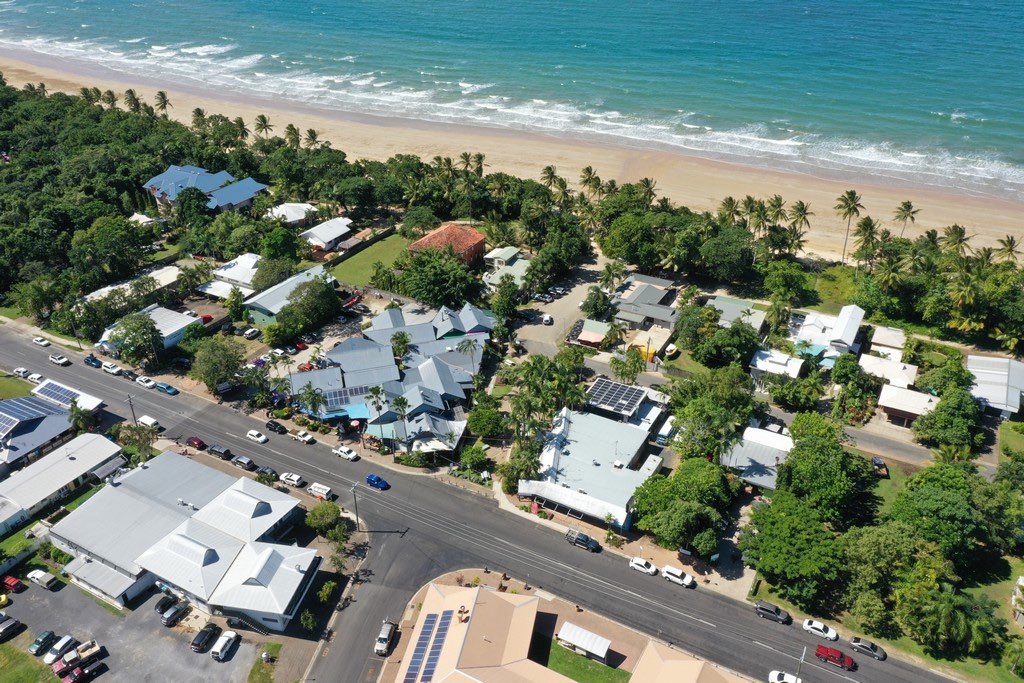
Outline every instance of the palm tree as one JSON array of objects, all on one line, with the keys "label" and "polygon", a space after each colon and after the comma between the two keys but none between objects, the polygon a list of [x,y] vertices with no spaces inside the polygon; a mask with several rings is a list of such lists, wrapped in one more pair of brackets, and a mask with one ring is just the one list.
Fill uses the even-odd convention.
[{"label": "palm tree", "polygon": [[206,127],[206,112],[201,108],[193,108],[192,115],[192,129],[199,131]]},{"label": "palm tree", "polygon": [[790,303],[781,298],[773,298],[768,310],[765,315],[765,319],[773,333],[778,333],[786,331],[788,329],[791,313]]},{"label": "palm tree", "polygon": [[123,97],[126,107],[130,112],[137,113],[141,107],[141,103],[134,89],[129,88],[125,90]]},{"label": "palm tree", "polygon": [[265,137],[269,137],[269,133],[273,130],[273,126],[270,121],[267,115],[263,114],[255,116],[254,129],[257,134]]},{"label": "palm tree", "polygon": [[600,182],[592,166],[588,165],[581,170],[580,181],[580,186],[587,190],[592,195],[594,190],[595,180],[596,178],[598,183]]},{"label": "palm tree", "polygon": [[641,196],[649,208],[653,204],[656,194],[656,181],[650,178],[645,177],[638,180],[638,185],[641,192]]},{"label": "palm tree", "polygon": [[101,94],[100,100],[105,104],[111,109],[115,108],[119,98],[116,93],[108,89]]},{"label": "palm tree", "polygon": [[382,386],[374,386],[369,389],[368,394],[371,405],[373,406],[378,413],[382,410],[386,399]]},{"label": "palm tree", "polygon": [[170,101],[166,92],[162,90],[156,92],[154,103],[156,111],[163,115],[165,118],[167,115],[167,110],[173,106]]},{"label": "palm tree", "polygon": [[999,248],[996,253],[1002,260],[1016,262],[1020,251],[1020,245],[1018,239],[1013,235],[1009,234],[997,240]]},{"label": "palm tree", "polygon": [[608,329],[604,338],[602,339],[601,346],[606,349],[616,346],[623,341],[626,331],[625,325],[616,318],[612,318],[608,323]]},{"label": "palm tree", "polygon": [[810,226],[809,218],[814,215],[810,208],[810,204],[806,203],[801,200],[797,200],[793,205],[789,211],[790,226],[802,230],[809,230]]},{"label": "palm tree", "polygon": [[72,429],[76,434],[80,434],[90,430],[93,423],[93,414],[78,406],[77,399],[73,399],[68,409],[69,418]]},{"label": "palm tree", "polygon": [[305,407],[309,415],[318,418],[320,417],[320,410],[323,406],[324,402],[324,398],[322,392],[314,388],[311,383],[307,382],[300,390],[297,398],[301,405]]},{"label": "palm tree", "polygon": [[721,201],[717,210],[717,217],[720,222],[730,225],[734,225],[738,223],[741,213],[740,205],[735,198],[731,196],[727,196]]},{"label": "palm tree", "polygon": [[475,175],[479,177],[483,177],[486,164],[484,163],[486,158],[484,154],[480,152],[474,153],[472,158],[473,166],[472,170]]},{"label": "palm tree", "polygon": [[601,272],[599,283],[602,289],[609,291],[615,290],[621,281],[625,278],[626,270],[625,265],[620,261],[614,260],[607,262]]},{"label": "palm tree", "polygon": [[939,239],[939,243],[943,250],[959,256],[963,256],[970,251],[969,242],[972,237],[968,235],[964,227],[957,224],[953,224],[943,229],[943,235]]},{"label": "palm tree", "polygon": [[304,143],[307,148],[311,149],[316,148],[320,144],[318,131],[311,128],[306,131],[304,138]]},{"label": "palm tree", "polygon": [[903,237],[908,222],[914,224],[916,220],[916,216],[921,210],[915,207],[910,200],[905,200],[894,210],[894,221],[901,223],[902,227],[900,237]]},{"label": "palm tree", "polygon": [[837,202],[834,209],[841,219],[847,220],[847,225],[841,261],[845,264],[845,258],[852,219],[860,216],[860,210],[864,208],[860,196],[856,191],[851,189],[845,192],[837,198]]},{"label": "palm tree", "polygon": [[39,82],[35,87],[35,92],[42,96],[46,96],[48,91],[46,86],[44,82]]},{"label": "palm tree", "polygon": [[870,268],[874,260],[879,241],[879,234],[880,224],[869,216],[865,216],[858,221],[854,234],[855,238],[855,256],[858,261],[863,260],[867,261]]},{"label": "palm tree", "polygon": [[566,179],[560,177],[556,177],[552,193],[552,200],[563,210],[570,204],[572,197],[572,191],[568,186]]},{"label": "palm tree", "polygon": [[400,331],[391,336],[391,340],[394,356],[400,361],[405,357],[409,350],[411,343],[411,337],[408,332]]},{"label": "palm tree", "polygon": [[455,350],[461,354],[470,356],[472,367],[475,368],[475,358],[477,351],[477,344],[475,339],[470,337],[465,337],[456,345]]},{"label": "palm tree", "polygon": [[472,167],[472,154],[468,152],[462,152],[459,157],[459,161],[462,171],[469,172]]},{"label": "palm tree", "polygon": [[785,207],[786,201],[778,194],[774,194],[766,203],[767,217],[771,224],[778,225],[784,225],[789,218],[789,214]]},{"label": "palm tree", "polygon": [[86,102],[91,105],[95,104],[97,101],[91,88],[87,87],[82,87],[79,92],[82,99]]},{"label": "palm tree", "polygon": [[250,132],[243,118],[239,116],[233,120],[233,125],[235,126],[239,140],[245,140],[249,137]]},{"label": "palm tree", "polygon": [[541,174],[541,182],[550,189],[555,183],[558,177],[556,169],[553,165],[548,165],[543,168]]},{"label": "palm tree", "polygon": [[902,271],[901,262],[893,258],[886,258],[873,272],[873,276],[875,281],[883,292],[890,293],[894,291],[899,285],[902,279]]},{"label": "palm tree", "polygon": [[293,124],[289,123],[286,127],[284,136],[288,145],[294,148],[299,148],[301,140],[301,134],[298,128]]},{"label": "palm tree", "polygon": [[[404,422],[408,414],[409,402],[404,396],[400,395],[391,400],[391,406],[397,416],[399,421]],[[407,436],[405,440],[406,451],[407,453],[411,452],[412,440]]]}]

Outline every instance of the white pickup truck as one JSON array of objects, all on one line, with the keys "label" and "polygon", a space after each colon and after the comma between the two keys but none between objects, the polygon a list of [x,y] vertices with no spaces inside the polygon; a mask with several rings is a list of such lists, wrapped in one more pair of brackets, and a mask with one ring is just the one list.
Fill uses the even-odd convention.
[{"label": "white pickup truck", "polygon": [[307,444],[311,444],[315,442],[314,437],[305,430],[289,430],[289,434],[292,439]]}]

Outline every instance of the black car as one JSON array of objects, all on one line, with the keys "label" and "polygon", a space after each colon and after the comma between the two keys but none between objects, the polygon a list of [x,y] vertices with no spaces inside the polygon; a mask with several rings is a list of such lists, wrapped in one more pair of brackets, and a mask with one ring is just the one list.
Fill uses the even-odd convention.
[{"label": "black car", "polygon": [[154,608],[155,612],[162,614],[172,607],[178,602],[178,597],[171,595],[166,595],[157,602]]},{"label": "black car", "polygon": [[282,435],[287,433],[288,429],[278,422],[274,420],[270,420],[265,423],[265,428],[273,433],[282,434]]},{"label": "black car", "polygon": [[122,369],[121,376],[127,379],[133,383],[138,377],[137,373],[130,370]]},{"label": "black car", "polygon": [[300,336],[300,340],[308,345],[314,344],[318,340],[316,333],[307,333]]},{"label": "black car", "polygon": [[204,652],[216,641],[222,630],[220,627],[215,624],[209,623],[198,632],[191,644],[191,649],[193,652],[200,653]]},{"label": "black car", "polygon": [[264,466],[256,469],[256,475],[267,475],[272,478],[276,481],[278,477],[278,473],[272,468],[268,466]]},{"label": "black car", "polygon": [[102,361],[94,356],[95,355],[90,354],[84,358],[84,363],[89,366],[95,368],[100,368],[102,365]]},{"label": "black car", "polygon": [[755,605],[755,612],[759,617],[771,620],[783,624],[787,624],[791,622],[791,617],[788,612],[773,604],[763,601],[758,601]]},{"label": "black car", "polygon": [[351,307],[352,311],[353,310],[364,315],[368,315],[372,312],[370,308],[364,304],[359,303]]}]

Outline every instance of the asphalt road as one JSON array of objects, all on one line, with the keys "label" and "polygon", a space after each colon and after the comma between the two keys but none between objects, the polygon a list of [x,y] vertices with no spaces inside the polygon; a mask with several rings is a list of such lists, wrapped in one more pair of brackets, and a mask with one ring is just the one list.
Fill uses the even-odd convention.
[{"label": "asphalt road", "polygon": [[[367,576],[355,593],[355,602],[339,615],[334,640],[312,670],[313,679],[360,682],[375,679],[381,663],[371,653],[372,642],[384,617],[398,618],[413,592],[436,575],[459,568],[484,566],[529,580],[530,584],[762,681],[772,668],[794,672],[804,647],[810,652],[822,641],[802,631],[798,625],[783,626],[757,619],[750,606],[700,588],[690,591],[629,569],[625,559],[613,553],[589,554],[568,544],[557,534],[499,509],[496,502],[424,477],[381,470],[379,465],[365,460],[353,463],[333,457],[324,444],[304,446],[276,434],[262,446],[245,440],[245,431],[258,425],[256,419],[187,393],[169,397],[83,365],[79,352],[65,352],[74,364],[62,369],[47,363],[48,350],[33,346],[29,338],[0,328],[0,365],[10,368],[24,366],[106,400],[108,412],[128,417],[125,395],[131,392],[137,415],[147,413],[161,422],[168,438],[199,436],[208,442],[218,442],[280,471],[292,471],[334,487],[345,507],[352,508],[352,485],[356,485],[359,515],[370,534],[370,553],[364,565]],[[856,655],[860,669],[852,674],[820,665],[810,654],[800,673],[804,681],[933,681],[941,676],[896,658],[880,663]],[[392,490],[380,493],[359,483],[375,468],[392,483]]]}]

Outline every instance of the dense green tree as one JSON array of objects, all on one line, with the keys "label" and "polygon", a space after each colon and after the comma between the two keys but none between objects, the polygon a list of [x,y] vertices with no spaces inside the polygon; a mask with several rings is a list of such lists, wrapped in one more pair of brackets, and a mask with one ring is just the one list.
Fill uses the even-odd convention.
[{"label": "dense green tree", "polygon": [[817,372],[813,372],[804,378],[791,378],[787,376],[772,376],[767,383],[772,401],[788,411],[806,412],[814,411],[824,392],[824,387],[820,376]]},{"label": "dense green tree", "polygon": [[701,258],[711,276],[721,281],[739,283],[747,279],[750,275],[754,252],[750,233],[746,229],[735,227],[725,227],[716,236],[704,242],[700,249]]},{"label": "dense green tree", "polygon": [[444,251],[432,249],[416,252],[410,260],[402,276],[401,283],[402,293],[435,307],[446,306],[459,309],[475,292],[478,284],[466,267],[450,250]]},{"label": "dense green tree", "polygon": [[981,409],[970,393],[964,389],[951,385],[945,390],[937,406],[931,411],[919,417],[912,426],[915,437],[924,444],[937,447],[950,446],[969,451],[980,447],[984,436],[980,429]]},{"label": "dense green tree", "polygon": [[937,395],[941,395],[948,389],[953,387],[968,390],[974,385],[975,379],[973,375],[962,363],[959,357],[953,357],[940,365],[925,371],[917,379],[915,384],[920,390],[932,392]]},{"label": "dense green tree", "polygon": [[[719,311],[711,306],[687,305],[680,308],[674,327],[675,339],[678,346],[686,350],[692,350],[704,340],[709,338],[718,331],[720,315]],[[749,362],[749,358],[744,360]]]},{"label": "dense green tree", "polygon": [[1005,620],[994,615],[998,604],[986,595],[975,596],[961,592],[949,583],[942,583],[902,603],[896,613],[896,617],[909,637],[924,647],[929,654],[947,657],[955,657],[968,654],[982,658],[997,656],[1007,637],[1007,625]]},{"label": "dense green tree", "polygon": [[313,328],[338,315],[343,304],[332,285],[325,276],[319,276],[298,285],[288,296],[288,301],[276,317],[277,325],[290,337]]},{"label": "dense green tree", "polygon": [[142,313],[134,313],[123,317],[117,324],[115,329],[110,333],[108,340],[111,345],[117,348],[119,356],[129,362],[136,365],[146,362],[155,362],[159,353],[163,350],[163,338],[152,318]]},{"label": "dense green tree", "polygon": [[245,362],[244,349],[240,344],[232,339],[218,335],[203,339],[196,350],[191,372],[194,377],[201,382],[213,393],[220,383],[235,381]]},{"label": "dense green tree", "polygon": [[870,491],[874,484],[871,465],[864,457],[847,452],[834,438],[811,436],[797,440],[786,461],[779,466],[777,488],[787,490],[814,507],[824,521],[836,528],[846,528],[859,521],[870,521],[874,512]]},{"label": "dense green tree", "polygon": [[272,260],[281,259],[294,262],[298,260],[298,251],[299,245],[297,235],[286,227],[279,226],[268,233],[263,239],[261,246],[261,254],[263,258]]},{"label": "dense green tree", "polygon": [[599,287],[595,285],[590,287],[580,309],[587,318],[600,320],[604,318],[610,310],[612,305],[611,298]]},{"label": "dense green tree", "polygon": [[404,216],[400,231],[402,235],[408,238],[417,238],[434,229],[440,226],[441,221],[428,206],[414,206],[409,209]]},{"label": "dense green tree", "polygon": [[609,362],[610,370],[617,380],[626,384],[632,384],[636,382],[637,378],[646,368],[646,363],[641,353],[638,350],[630,348],[624,353],[626,354],[613,356]]},{"label": "dense green tree", "polygon": [[257,270],[253,278],[252,283],[253,288],[258,291],[262,291],[271,287],[281,282],[291,276],[294,272],[294,266],[292,262],[286,259],[262,259],[259,263]]},{"label": "dense green tree", "polygon": [[309,510],[306,516],[305,522],[308,527],[317,533],[318,536],[324,536],[339,523],[341,514],[339,506],[332,501],[322,501]]},{"label": "dense green tree", "polygon": [[479,445],[474,445],[463,448],[460,454],[460,465],[464,468],[472,471],[479,472],[488,467],[491,461],[483,447]]},{"label": "dense green tree", "polygon": [[742,321],[736,321],[727,328],[718,328],[709,336],[698,342],[692,349],[692,357],[698,362],[708,367],[715,368],[726,366],[732,364],[744,364],[749,362],[761,344],[758,333],[751,325]]},{"label": "dense green tree", "polygon": [[814,436],[832,439],[841,442],[844,434],[842,425],[819,413],[807,412],[802,412],[795,415],[789,428],[791,436],[795,441]]},{"label": "dense green tree", "polygon": [[507,430],[505,414],[501,411],[499,406],[481,404],[473,408],[468,415],[468,428],[473,434],[486,439],[498,437]]},{"label": "dense green tree", "polygon": [[245,312],[244,305],[245,298],[241,290],[237,286],[233,286],[230,291],[228,296],[225,301],[225,306],[231,320],[236,322],[242,320]]},{"label": "dense green tree", "polygon": [[509,321],[515,316],[521,296],[520,289],[512,275],[506,274],[502,276],[490,299],[490,310],[500,321]]}]

